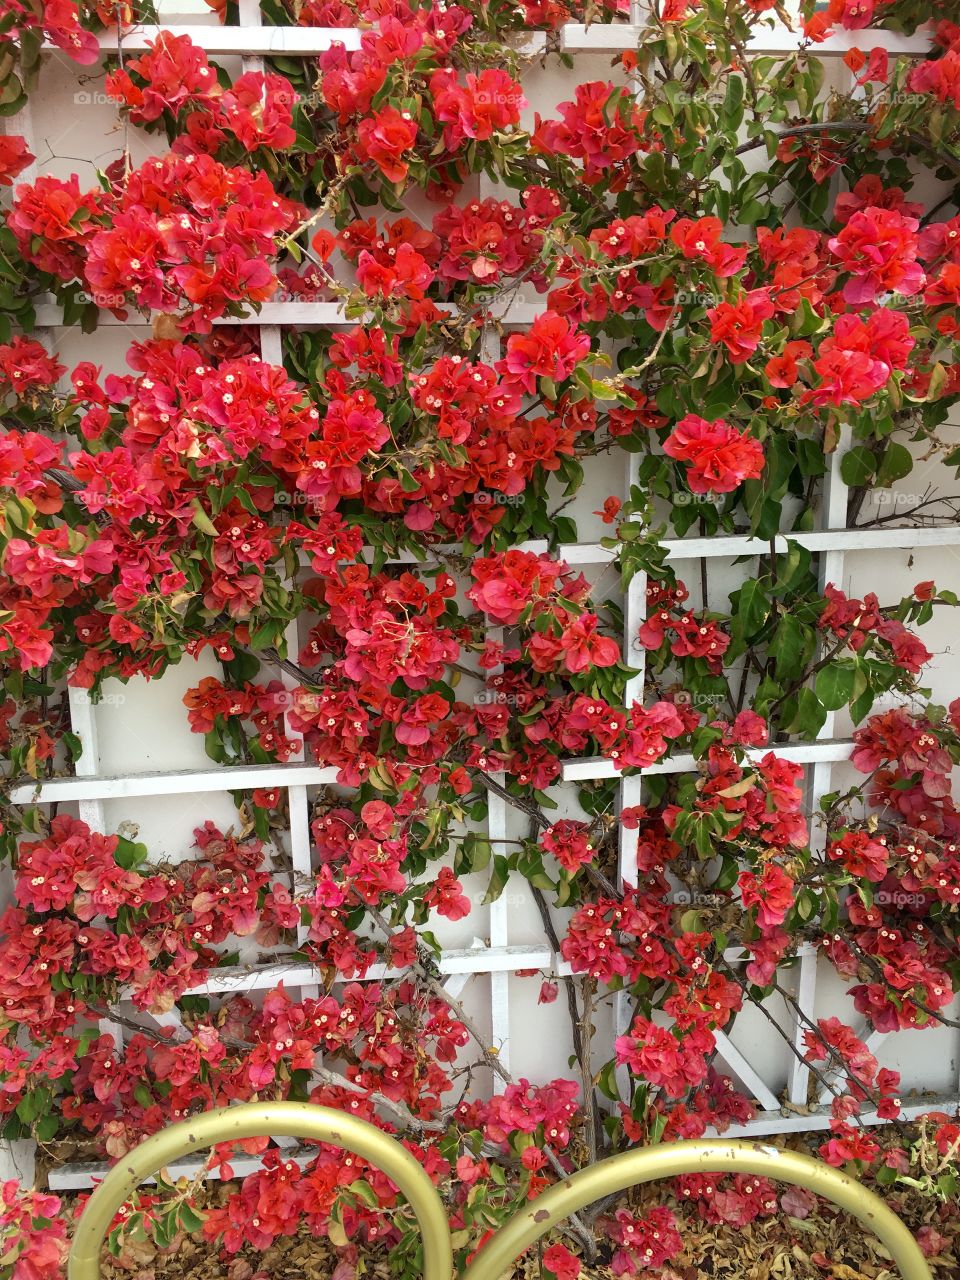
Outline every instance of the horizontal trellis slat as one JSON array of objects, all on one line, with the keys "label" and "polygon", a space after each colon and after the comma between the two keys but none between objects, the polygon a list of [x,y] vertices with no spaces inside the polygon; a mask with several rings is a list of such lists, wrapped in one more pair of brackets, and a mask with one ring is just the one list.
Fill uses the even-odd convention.
[{"label": "horizontal trellis slat", "polygon": [[[360,49],[362,27],[232,26],[172,23],[136,26],[121,32],[111,29],[97,34],[104,55],[146,51],[162,30],[179,37],[186,36],[210,53],[268,57],[272,55],[316,56],[338,43],[350,50]],[[554,35],[535,31],[516,45],[519,52],[532,57],[548,50],[552,43],[567,52],[614,53],[635,49],[645,29],[643,25],[595,23],[591,25],[567,24]],[[794,54],[804,47],[803,34],[778,25],[755,33],[746,47],[754,55]],[[922,31],[910,36],[883,30],[869,31],[870,48],[884,48],[890,55],[921,56],[930,51],[930,36]],[[814,57],[842,57],[852,48],[862,48],[865,38],[860,31],[835,30],[832,35],[818,45],[807,45]],[[58,54],[58,47],[48,42],[44,49]]]}]

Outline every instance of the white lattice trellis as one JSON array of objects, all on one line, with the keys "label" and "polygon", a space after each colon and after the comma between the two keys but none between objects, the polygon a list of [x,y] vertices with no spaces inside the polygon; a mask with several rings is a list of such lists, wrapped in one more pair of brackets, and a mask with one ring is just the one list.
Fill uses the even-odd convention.
[{"label": "white lattice trellis", "polygon": [[[15,788],[10,797],[16,803],[76,803],[81,817],[94,828],[104,830],[104,802],[109,800],[220,793],[257,788],[284,788],[288,794],[290,855],[295,874],[311,874],[308,788],[335,783],[336,770],[310,764],[301,757],[286,764],[122,774],[100,772],[95,711],[82,691],[70,691],[71,726],[84,747],[74,776]],[[241,55],[245,70],[259,69],[268,55],[309,57],[340,43],[353,50],[361,46],[359,29],[263,26],[257,0],[240,0],[240,26],[205,25],[173,13],[171,25],[138,27],[122,33],[123,52],[145,51],[161,29],[189,38],[211,55]],[[490,906],[487,943],[444,952],[438,964],[448,990],[456,996],[474,974],[489,977],[491,1034],[505,1065],[509,1056],[510,974],[523,969],[542,969],[566,976],[570,968],[546,946],[511,946],[506,896]],[[960,529],[880,527],[858,532],[846,529],[846,490],[839,471],[843,444],[831,458],[818,531],[790,535],[791,539],[819,556],[820,583],[840,582],[846,553],[860,550],[960,547]],[[732,1134],[759,1134],[826,1127],[830,1118],[825,1110],[803,1115],[784,1111],[776,1094],[740,1049],[722,1034],[718,1036],[721,1057],[761,1104],[756,1120],[728,1131]],[[259,313],[222,323],[259,326],[262,358],[280,364],[284,328],[352,328],[335,303],[278,302],[265,304]],[[815,742],[777,747],[778,755],[806,766],[809,808],[814,809],[831,786],[832,766],[849,758],[851,742],[835,736],[834,717],[830,714]],[[248,969],[219,969],[202,988],[210,994],[270,989],[279,981],[312,995],[320,976],[309,964],[279,963]],[[643,26],[644,4],[633,4],[630,24],[567,25],[559,34],[559,47],[570,53],[614,53],[635,48]],[[670,559],[725,561],[787,549],[787,538],[728,537],[674,539],[665,544]],[[627,590],[624,610],[626,658],[639,671],[627,691],[628,701],[643,696],[643,653],[635,643],[645,610],[645,577],[636,575]],[[813,1017],[818,965],[813,948],[802,949],[795,990],[800,1010]],[[798,35],[773,26],[751,40],[751,54],[790,54],[800,48]],[[927,53],[929,38],[873,31],[869,41],[894,55]],[[565,762],[562,779],[567,783],[618,776],[609,761],[585,759]],[[613,554],[596,543],[558,547],[557,554],[572,564],[604,566]],[[49,1175],[54,1188],[85,1187],[102,1171],[98,1166],[66,1165]],[[492,845],[502,845],[507,836],[507,804],[494,793],[489,794],[488,835]],[[803,1108],[809,1097],[809,1071],[794,1059],[789,1070],[787,1097],[792,1105]],[[862,43],[859,32],[838,32],[816,47],[815,56],[838,58]],[[542,308],[534,303],[511,302],[498,317],[505,327],[528,325]],[[622,831],[619,860],[621,881],[628,884],[636,864],[636,836]],[[639,804],[643,777],[631,776],[619,782],[619,807]],[[689,772],[695,767],[692,757],[680,755],[650,767],[648,774]],[[37,308],[37,325],[53,331],[62,325],[59,308],[51,302]],[[907,1106],[907,1115],[958,1102],[960,1081],[955,1094]],[[522,44],[523,53],[539,54],[548,47],[545,35],[532,32]],[[31,118],[28,108],[12,122],[32,149]],[[99,36],[104,55],[116,54],[121,42],[115,31]],[[802,1024],[792,1015],[784,1025],[795,1046],[801,1044]],[[619,1032],[630,1015],[626,1000],[618,999],[615,1021]],[[496,337],[486,336],[485,359],[497,358]],[[546,552],[547,543],[535,540],[521,545],[531,551]],[[371,981],[390,974],[382,965],[367,974]],[[100,325],[121,326],[113,315],[103,313]],[[297,648],[296,626],[287,634],[291,649]],[[233,1161],[237,1173],[246,1172],[246,1160]],[[122,1028],[106,1023],[104,1028],[119,1036]],[[877,1115],[865,1115],[865,1123],[881,1123]],[[875,1035],[869,1043],[874,1048],[884,1037]]]}]

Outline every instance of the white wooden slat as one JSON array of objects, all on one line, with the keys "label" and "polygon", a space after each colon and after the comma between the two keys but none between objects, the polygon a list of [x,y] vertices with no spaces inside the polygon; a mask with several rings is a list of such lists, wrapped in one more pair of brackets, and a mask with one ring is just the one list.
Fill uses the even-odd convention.
[{"label": "white wooden slat", "polygon": [[[808,947],[800,957],[798,981],[796,996],[797,1003],[807,1018],[814,1019],[818,961],[816,949]],[[810,1068],[793,1055],[788,1076],[788,1097],[793,1104],[805,1105],[808,1100]],[[805,1053],[804,1034],[805,1028],[800,1018],[795,1015],[794,1020],[793,1047],[800,1054]]]},{"label": "white wooden slat", "polygon": [[[844,424],[835,449],[830,456],[822,494],[820,522],[827,530],[847,526],[849,490],[842,476],[842,461],[851,448],[851,429]],[[811,847],[816,851],[822,850],[826,836],[819,820],[822,797],[831,790],[834,760],[821,758],[814,761],[806,779],[806,797]],[[793,1012],[793,1045],[797,1054],[802,1054],[805,1046],[806,1019],[813,1020],[816,1000],[818,966],[816,958],[805,956],[801,961],[796,1008]],[[821,596],[828,583],[842,589],[843,581],[845,548],[834,546],[821,552],[818,567],[818,584]],[[789,1066],[788,1095],[794,1104],[806,1104],[809,1088],[810,1068],[795,1056]],[[836,711],[828,711],[817,735],[817,742],[828,742],[834,738],[836,726]],[[825,643],[822,639],[817,654],[822,655]]]},{"label": "white wooden slat", "polygon": [[149,796],[223,792],[268,787],[334,785],[338,772],[336,768],[305,763],[289,764],[245,765],[204,770],[191,770],[68,777],[22,783],[12,788],[8,796],[13,804],[27,804],[141,797]]},{"label": "white wooden slat", "polygon": [[[641,572],[634,574],[627,585],[624,609],[623,662],[637,673],[625,683],[624,702],[628,712],[634,703],[643,704],[645,693],[646,651],[639,641],[639,632],[646,618],[646,602],[647,574]],[[636,857],[639,834],[637,830],[629,830],[621,826],[619,830],[618,857],[618,876],[621,885],[636,885]],[[632,775],[621,780],[618,797],[618,814],[623,809],[641,804],[642,784],[638,775]],[[628,457],[625,498],[628,502],[639,475],[639,455],[631,453]],[[647,10],[646,0],[632,0],[634,14]]]},{"label": "white wooden slat", "polygon": [[743,1054],[723,1031],[716,1029],[713,1033],[717,1045],[718,1055],[739,1078],[765,1110],[779,1110],[780,1103],[776,1096]]},{"label": "white wooden slat", "polygon": [[[809,763],[820,760],[841,761],[850,758],[852,747],[850,740],[837,740],[787,744],[777,744],[762,748],[748,748],[745,752],[747,760],[758,761],[771,750],[779,757],[799,763]],[[620,775],[612,761],[602,757],[593,757],[563,762],[562,771],[563,781],[578,781],[616,777]],[[683,753],[654,762],[641,771],[645,775],[685,773],[697,772],[698,763],[691,754]]]},{"label": "white wooden slat", "polygon": [[[776,553],[786,553],[790,541],[813,552],[834,551],[868,551],[888,549],[911,549],[960,545],[960,528],[953,526],[915,528],[882,527],[865,529],[833,528],[810,532],[799,532],[779,535],[773,540]],[[664,544],[670,559],[733,558],[745,555],[767,555],[770,550],[770,543],[761,539],[732,535],[706,539],[666,540]]]},{"label": "white wooden slat", "polygon": [[[219,24],[167,23],[159,25],[144,24],[124,31],[121,39],[116,29],[96,33],[103,55],[116,54],[120,44],[125,54],[140,53],[150,48],[162,31],[179,38],[186,37],[210,54],[237,54],[251,56],[285,55],[306,56],[321,54],[335,44],[342,44],[349,50],[359,50],[362,31],[357,28],[294,27],[271,27],[258,24],[225,26]],[[44,42],[44,51],[59,53],[58,47],[49,42]]]},{"label": "white wooden slat", "polygon": [[[893,32],[872,29],[868,32],[835,29],[834,34],[822,43],[810,47],[813,57],[841,58],[852,48],[862,48],[868,39],[870,47],[883,47],[892,56],[923,55],[929,53],[931,42],[930,36],[921,32],[909,37]],[[569,24],[562,28],[563,50],[570,52],[616,53],[636,48],[643,30],[642,26],[622,24],[595,24],[589,26]],[[799,51],[803,34],[778,26],[756,32],[747,44],[748,53],[756,56],[770,54],[790,54]]]},{"label": "white wooden slat", "polygon": [[[491,1042],[505,1071],[510,1072],[510,976],[506,971],[490,973],[490,1028]],[[504,853],[503,845],[507,838],[508,823],[507,804],[501,796],[493,792],[487,792],[487,830],[488,838],[495,852]],[[509,940],[507,889],[506,885],[504,890],[488,909],[489,946],[494,950],[507,948]],[[484,325],[480,337],[480,359],[493,366],[501,357],[502,349],[499,334],[493,325]],[[480,200],[497,199],[502,194],[498,185],[483,171],[479,176],[477,193]],[[502,627],[488,627],[485,635],[492,641],[503,642],[504,632]],[[492,1080],[493,1088],[499,1092],[504,1082],[494,1074]],[[490,312],[504,316],[512,308],[492,307]],[[492,776],[494,781],[504,786],[507,780],[501,772]],[[502,664],[486,672],[490,678],[502,671]]]},{"label": "white wooden slat", "polygon": [[[259,310],[251,309],[240,316],[221,316],[215,322],[218,326],[271,325],[299,328],[353,328],[364,322],[362,318],[347,318],[339,302],[278,301],[263,303]],[[487,308],[505,326],[528,326],[545,310],[545,304],[511,301],[501,306],[493,303]],[[149,328],[158,312],[145,316],[131,308],[128,319],[124,320],[106,310],[100,310],[98,324],[105,328]],[[36,306],[36,323],[41,327],[64,328],[62,308],[47,294]],[[452,303],[436,302],[439,311],[454,314],[460,310]]]},{"label": "white wooden slat", "polygon": [[472,973],[462,973],[451,975],[443,984],[445,990],[452,999],[459,999],[470,980],[475,975]]},{"label": "white wooden slat", "polygon": [[[302,961],[292,961],[288,963],[278,962],[248,966],[226,966],[212,970],[206,982],[188,989],[187,994],[209,994],[220,995],[271,989],[281,982],[286,986],[300,987],[320,981],[322,976],[313,965]],[[445,950],[436,962],[440,972],[447,975],[464,974],[470,976],[477,974],[511,973],[525,969],[554,968],[554,956],[549,947],[524,945],[500,947],[476,947]],[[379,962],[369,969],[363,979],[343,979],[343,981],[378,981],[402,976],[403,971]]]},{"label": "white wooden slat", "polygon": [[[490,974],[491,1042],[496,1049],[501,1063],[507,1073],[510,1069],[510,1030],[509,975],[505,970]],[[508,829],[508,819],[506,801],[493,791],[487,793],[487,835],[495,853],[503,853]],[[507,901],[507,886],[488,909],[488,925],[490,948],[495,951],[507,948],[509,936]],[[504,637],[503,628],[491,627],[485,633],[492,640],[502,642]],[[492,775],[492,780],[504,786],[507,780],[502,772]],[[498,1090],[503,1083],[498,1076],[493,1078],[493,1087]],[[502,671],[502,664],[489,670],[489,677]],[[485,335],[485,342],[497,341],[489,335]],[[495,355],[487,346],[489,355]]]},{"label": "white wooden slat", "polygon": [[[187,36],[210,54],[286,55],[305,56],[320,54],[339,42],[352,51],[360,48],[362,30],[355,28],[228,26],[179,23],[159,26],[145,25],[125,30],[121,40],[125,54],[147,50],[163,29],[179,37]],[[885,48],[891,56],[922,56],[930,51],[931,39],[922,31],[910,37],[894,32],[873,29],[868,33],[836,29],[833,35],[810,50],[815,57],[841,58],[852,48],[861,48],[867,38],[871,47]],[[642,24],[597,23],[590,25],[568,24],[561,29],[561,46],[566,52],[613,53],[636,49],[644,29]],[[746,47],[752,55],[788,55],[799,50],[803,36],[779,26],[756,32]],[[547,46],[546,33],[533,32],[517,45],[527,57],[543,52]],[[104,55],[117,52],[119,41],[117,30],[107,30],[97,36]],[[43,49],[56,54],[57,47],[48,42]]]},{"label": "white wooden slat", "polygon": [[[805,532],[801,531],[778,535],[772,540],[777,554],[787,553],[791,542],[817,553],[839,550],[850,552],[960,546],[960,527],[944,525],[940,527],[887,527],[852,529],[832,529]],[[765,556],[770,554],[770,541],[742,535],[725,535],[712,538],[667,539],[660,543],[670,561],[717,559],[733,560],[744,556]],[[515,548],[538,555],[550,553],[570,564],[607,564],[617,557],[617,549],[594,543],[562,544],[552,547],[546,539],[533,539],[517,543]],[[431,551],[426,548],[420,556],[411,551],[403,551],[389,558],[388,563],[421,564],[430,563]],[[436,550],[453,554],[463,553],[459,547],[445,546]]]},{"label": "white wooden slat", "polygon": [[[509,970],[491,971],[490,982],[491,1016],[491,1041],[505,1070],[510,1071],[510,1043]],[[507,894],[505,890],[489,907],[489,934],[491,950],[508,950],[509,928],[508,923]],[[507,824],[506,802],[494,793],[488,793],[488,837],[495,850],[506,840]],[[502,784],[505,780],[501,773],[494,777]],[[523,967],[541,967],[532,965]]]},{"label": "white wooden slat", "polygon": [[[636,573],[627,586],[624,613],[623,661],[638,673],[628,680],[625,687],[624,703],[628,711],[634,702],[644,703],[646,651],[639,642],[639,632],[646,615],[646,597],[647,577],[646,573]],[[635,886],[637,881],[637,852],[640,830],[627,828],[618,822],[618,887]],[[626,988],[616,992],[614,1003],[614,1032],[617,1037],[628,1034],[634,1015],[634,1002]],[[617,800],[617,819],[624,809],[639,806],[642,802],[643,789],[640,775],[621,777]],[[639,456],[631,453],[628,457],[625,500],[630,501],[632,488],[638,482]],[[622,1097],[629,1098],[631,1093],[629,1068],[623,1063],[615,1069],[617,1085]],[[632,0],[632,16],[636,17],[645,0]]]},{"label": "white wooden slat", "polygon": [[[829,1129],[832,1117],[829,1109],[811,1109],[809,1113],[793,1113],[786,1109],[761,1113],[745,1124],[734,1124],[723,1131],[723,1136],[731,1138],[742,1137],[750,1138],[792,1132],[796,1133],[821,1131]],[[960,1101],[960,1095],[941,1095],[930,1095],[922,1101],[908,1102],[902,1108],[901,1119],[910,1120],[933,1111],[944,1111],[950,1114],[956,1114]],[[867,1110],[858,1115],[858,1124],[868,1127],[880,1126],[890,1123],[874,1110]]]}]

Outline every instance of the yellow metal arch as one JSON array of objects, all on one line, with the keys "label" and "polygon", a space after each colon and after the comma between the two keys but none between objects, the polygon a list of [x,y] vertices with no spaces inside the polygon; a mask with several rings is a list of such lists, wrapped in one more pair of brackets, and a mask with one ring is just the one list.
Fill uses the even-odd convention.
[{"label": "yellow metal arch", "polygon": [[932,1274],[917,1243],[902,1221],[875,1194],[844,1173],[808,1156],[760,1144],[716,1141],[687,1141],[643,1148],[610,1157],[553,1186],[496,1232],[463,1273],[462,1280],[499,1280],[511,1262],[548,1231],[580,1209],[604,1197],[644,1183],[691,1173],[745,1173],[807,1188],[851,1213],[890,1250],[904,1280],[932,1280]]},{"label": "yellow metal arch", "polygon": [[68,1280],[100,1280],[100,1251],[118,1209],[128,1200],[142,1181],[177,1159],[220,1143],[261,1136],[306,1138],[322,1141],[364,1157],[389,1177],[407,1198],[418,1220],[423,1243],[423,1280],[451,1280],[454,1262],[446,1211],[436,1190],[420,1163],[397,1141],[369,1123],[339,1110],[306,1103],[275,1102],[242,1104],[208,1112],[169,1127],[140,1144],[118,1162],[91,1196],[78,1224],[69,1257]]},{"label": "yellow metal arch", "polygon": [[[453,1255],[446,1211],[434,1186],[416,1159],[395,1139],[366,1122],[340,1111],[310,1104],[277,1102],[244,1104],[206,1113],[168,1128],[144,1142],[116,1164],[91,1197],[78,1224],[69,1259],[69,1280],[100,1280],[100,1251],[117,1211],[147,1177],[181,1157],[219,1143],[259,1136],[285,1136],[320,1140],[361,1155],[388,1176],[408,1199],[420,1226],[423,1243],[423,1280],[453,1280]],[[686,1173],[741,1172],[807,1188],[852,1214],[888,1248],[905,1280],[932,1280],[932,1274],[918,1245],[902,1221],[877,1196],[844,1173],[808,1156],[770,1146],[736,1141],[696,1142],[661,1145],[632,1151],[602,1161],[550,1188],[494,1234],[463,1273],[462,1280],[499,1280],[519,1254],[570,1215],[601,1198],[633,1186]]]}]

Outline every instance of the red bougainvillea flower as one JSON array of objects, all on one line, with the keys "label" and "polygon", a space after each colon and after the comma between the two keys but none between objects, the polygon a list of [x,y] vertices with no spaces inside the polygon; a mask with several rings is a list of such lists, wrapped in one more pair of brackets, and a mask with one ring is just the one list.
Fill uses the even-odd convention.
[{"label": "red bougainvillea flower", "polygon": [[590,336],[581,332],[564,317],[550,311],[537,317],[527,333],[511,335],[508,340],[506,356],[496,367],[507,379],[517,383],[528,393],[534,393],[537,377],[552,379],[556,383],[570,376],[578,361],[584,358],[590,350]]},{"label": "red bougainvillea flower", "polygon": [[875,301],[878,295],[894,292],[909,296],[923,289],[925,279],[923,270],[917,260],[919,221],[896,211],[873,207],[854,213],[839,234],[829,241],[829,247],[842,268],[852,276],[844,287],[843,296],[849,302],[857,306]]},{"label": "red bougainvillea flower", "polygon": [[449,69],[435,72],[429,83],[436,118],[445,124],[443,140],[448,150],[453,151],[467,139],[487,140],[493,133],[519,121],[521,109],[527,104],[519,84],[501,69],[487,68],[478,74],[467,73],[464,86],[458,82],[456,72]]},{"label": "red bougainvillea flower", "polygon": [[[124,68],[119,68],[107,75],[104,82],[107,93],[130,108],[130,119],[135,123],[148,123],[159,119],[165,111],[176,114],[189,103],[210,103],[222,93],[214,69],[210,66],[206,53],[187,36],[176,36],[167,31],[161,31],[146,53],[126,61]],[[141,87],[136,84],[130,73],[147,82]]]},{"label": "red bougainvillea flower", "polygon": [[742,872],[737,880],[746,909],[757,908],[757,924],[765,932],[772,931],[783,922],[794,901],[794,881],[778,864],[767,862],[759,876],[753,871]]},{"label": "red bougainvillea flower", "polygon": [[803,340],[794,340],[786,343],[780,354],[771,358],[765,366],[766,377],[772,386],[780,388],[788,388],[795,385],[799,376],[799,361],[810,357],[813,353],[811,345]]},{"label": "red bougainvillea flower", "polygon": [[9,344],[0,345],[0,383],[8,387],[18,397],[31,388],[51,388],[57,381],[66,371],[65,367],[49,355],[41,344],[33,339],[18,334]]},{"label": "red bougainvillea flower", "polygon": [[[584,177],[592,183],[602,180],[603,174],[640,149],[644,116],[636,107],[629,95],[621,95],[611,82],[594,81],[577,85],[573,101],[562,103],[559,108],[561,121],[542,121],[537,115],[532,142],[533,150],[548,154],[568,155],[584,161]],[[616,106],[611,102],[616,92]]]},{"label": "red bougainvillea flower", "polygon": [[551,1246],[543,1252],[542,1265],[555,1280],[577,1280],[580,1274],[581,1268],[580,1260],[561,1244],[557,1243]]},{"label": "red bougainvillea flower", "polygon": [[693,493],[728,493],[737,488],[744,480],[758,478],[765,464],[761,445],[746,432],[739,431],[722,419],[711,422],[691,413],[678,422],[664,443],[664,451],[671,457],[687,465],[686,481]]},{"label": "red bougainvillea flower", "polygon": [[657,1025],[642,1016],[635,1019],[628,1035],[618,1037],[614,1045],[617,1065],[626,1065],[636,1075],[660,1086],[672,1097],[681,1098],[688,1088],[701,1083],[706,1076],[707,1066],[704,1054],[712,1049],[714,1038],[706,1028],[695,1028],[688,1034],[679,1036],[667,1028]]},{"label": "red bougainvillea flower", "polygon": [[579,821],[565,819],[554,824],[541,833],[540,840],[541,846],[555,857],[562,867],[569,872],[575,872],[581,865],[592,860],[595,854],[595,850],[589,839],[589,828],[587,824]]},{"label": "red bougainvillea flower", "polygon": [[758,289],[742,295],[736,303],[724,302],[706,312],[711,323],[711,341],[725,344],[734,364],[746,362],[757,348],[761,338],[763,322],[773,316],[775,308],[766,289]]},{"label": "red bougainvillea flower", "polygon": [[480,609],[499,623],[510,624],[516,623],[527,608],[546,597],[552,591],[566,566],[547,557],[512,549],[506,553],[475,559],[471,565],[471,571],[476,583],[467,593],[469,599]]},{"label": "red bougainvillea flower", "polygon": [[951,48],[938,59],[930,59],[921,63],[913,69],[908,82],[909,88],[915,92],[930,94],[943,104],[960,111],[960,48]]},{"label": "red bougainvillea flower", "polygon": [[845,833],[841,838],[830,842],[827,847],[827,855],[831,860],[842,862],[846,870],[853,876],[867,879],[877,884],[884,879],[889,863],[890,853],[883,838],[871,838],[865,831],[851,831]]},{"label": "red bougainvillea flower", "polygon": [[732,246],[722,242],[723,223],[717,217],[705,217],[697,220],[686,218],[678,220],[670,230],[670,238],[687,259],[704,261],[720,279],[735,275],[744,265],[748,251],[746,246]]},{"label": "red bougainvillea flower", "polygon": [[[830,20],[839,22],[846,29],[862,29],[868,27],[873,20],[878,0],[830,0],[827,10],[827,15]],[[879,4],[884,4],[888,0],[879,0]]]},{"label": "red bougainvillea flower", "polygon": [[12,180],[26,168],[35,158],[27,148],[25,139],[21,136],[11,134],[0,136],[0,185],[8,186],[12,184]]},{"label": "red bougainvillea flower", "polygon": [[389,181],[396,183],[403,182],[409,171],[409,164],[405,157],[415,144],[418,130],[417,125],[409,112],[401,112],[394,107],[390,106],[372,116],[362,119],[358,130],[357,151],[360,158],[372,161]]},{"label": "red bougainvillea flower", "polygon": [[219,105],[220,115],[214,119],[232,133],[249,153],[262,146],[276,150],[290,147],[297,138],[292,126],[294,105],[297,96],[290,82],[283,76],[252,71],[242,74],[221,97]]}]

